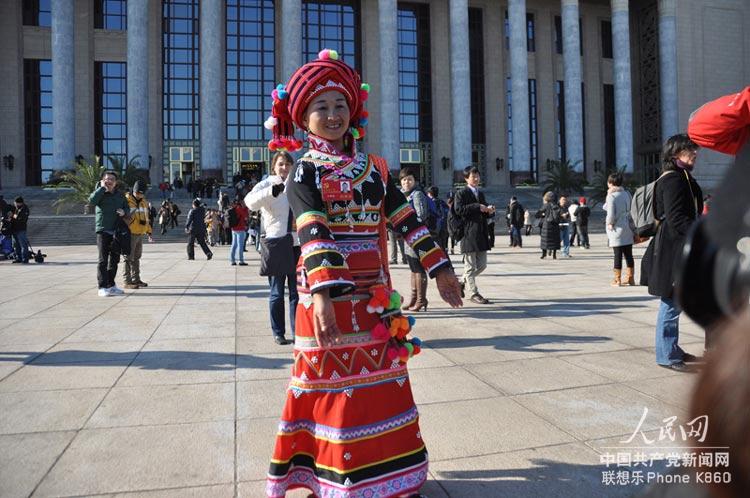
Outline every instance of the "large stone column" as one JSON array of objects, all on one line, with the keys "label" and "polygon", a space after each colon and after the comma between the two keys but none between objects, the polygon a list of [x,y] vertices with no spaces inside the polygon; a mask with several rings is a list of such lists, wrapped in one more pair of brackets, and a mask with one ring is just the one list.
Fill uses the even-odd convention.
[{"label": "large stone column", "polygon": [[615,124],[616,167],[626,166],[626,172],[633,172],[634,164],[631,75],[631,66],[629,28],[629,0],[612,0],[612,38],[614,61]]},{"label": "large stone column", "polygon": [[[281,41],[282,49],[282,78],[285,83],[295,70],[302,65],[302,11],[301,0],[282,0],[281,4],[283,24],[280,26],[282,31]],[[348,63],[353,63],[353,61],[348,61]]]},{"label": "large stone column", "polygon": [[582,95],[582,75],[580,49],[579,6],[579,0],[562,0],[562,22],[565,110],[565,134],[567,159],[574,166],[576,171],[583,171],[583,118]]},{"label": "large stone column", "polygon": [[[380,85],[380,140],[381,144],[380,153],[387,161],[391,169],[398,169],[400,165],[400,144],[399,111],[398,54],[398,42],[397,38],[398,24],[397,0],[378,0]],[[387,120],[387,116],[395,118]]]},{"label": "large stone column", "polygon": [[449,0],[450,38],[451,52],[450,56],[451,76],[452,162],[454,171],[461,171],[471,163],[472,155],[470,72],[469,59],[469,43],[468,0]]},{"label": "large stone column", "polygon": [[678,116],[678,87],[676,33],[676,0],[659,0],[659,51],[660,73],[660,98],[661,132],[663,141],[679,132],[680,128]]},{"label": "large stone column", "polygon": [[511,171],[528,171],[530,166],[529,111],[528,78],[528,65],[526,15],[526,0],[509,0],[509,42],[511,87],[512,151],[513,162]]},{"label": "large stone column", "polygon": [[148,86],[149,82],[148,73],[149,21],[148,0],[128,0],[127,5],[127,17],[128,21],[127,40],[127,150],[128,161],[135,158],[139,163],[139,169],[147,172],[149,165],[149,95]]},{"label": "large stone column", "polygon": [[201,1],[200,6],[200,79],[201,83],[200,102],[200,111],[201,177],[223,177],[227,160],[226,147],[226,90],[225,67],[225,29],[224,2],[216,1]]},{"label": "large stone column", "polygon": [[68,169],[72,168],[75,155],[75,95],[74,36],[75,4],[74,0],[59,0],[52,3],[52,16],[51,29],[52,51],[53,145],[54,169]]}]

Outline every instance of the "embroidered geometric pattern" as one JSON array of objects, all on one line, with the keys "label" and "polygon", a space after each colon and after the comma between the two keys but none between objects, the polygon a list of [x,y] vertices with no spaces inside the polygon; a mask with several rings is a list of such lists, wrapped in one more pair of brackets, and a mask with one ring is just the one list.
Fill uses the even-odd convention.
[{"label": "embroidered geometric pattern", "polygon": [[409,424],[418,419],[418,413],[415,406],[407,411],[385,420],[369,425],[347,428],[339,428],[331,427],[316,423],[310,420],[299,420],[292,422],[280,422],[279,427],[279,435],[290,435],[300,431],[304,431],[308,432],[318,439],[324,439],[330,442],[345,441],[351,441],[389,431]]}]

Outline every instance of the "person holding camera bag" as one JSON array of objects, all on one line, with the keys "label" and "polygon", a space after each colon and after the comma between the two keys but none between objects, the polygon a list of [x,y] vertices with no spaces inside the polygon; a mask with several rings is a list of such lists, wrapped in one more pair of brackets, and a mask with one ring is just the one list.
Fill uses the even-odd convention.
[{"label": "person holding camera bag", "polygon": [[649,294],[660,297],[661,301],[657,317],[656,330],[656,363],[663,367],[682,372],[691,371],[685,363],[695,361],[696,357],[683,351],[678,344],[679,334],[679,317],[681,312],[674,299],[674,262],[678,260],[684,245],[688,231],[703,210],[703,195],[701,189],[691,173],[694,167],[699,146],[683,133],[669,138],[664,144],[662,152],[662,173],[672,172],[661,177],[654,188],[655,216],[661,221],[653,240],[653,255],[648,281]]},{"label": "person holding camera bag", "polygon": [[126,192],[126,199],[131,212],[130,216],[129,227],[131,235],[131,247],[130,254],[125,256],[124,288],[129,289],[136,289],[146,287],[149,285],[140,279],[140,260],[142,256],[143,242],[144,235],[146,235],[149,242],[153,242],[149,204],[143,194],[144,189],[142,181],[136,181],[134,185],[132,194]]},{"label": "person holding camera bag", "polygon": [[261,211],[262,232],[266,235],[261,239],[261,276],[267,276],[270,288],[269,302],[272,333],[276,344],[285,345],[291,342],[285,338],[285,319],[284,300],[285,286],[289,289],[289,319],[293,342],[295,326],[295,317],[298,299],[296,272],[296,264],[300,254],[299,238],[293,227],[293,217],[285,189],[285,182],[294,163],[292,156],[288,152],[280,151],[274,154],[271,162],[273,175],[258,183],[245,198],[245,203],[251,211]]}]

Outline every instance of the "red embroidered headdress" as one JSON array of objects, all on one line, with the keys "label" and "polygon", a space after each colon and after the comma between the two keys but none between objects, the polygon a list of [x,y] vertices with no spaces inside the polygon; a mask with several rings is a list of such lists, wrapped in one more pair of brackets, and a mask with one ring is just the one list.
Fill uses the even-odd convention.
[{"label": "red embroidered headdress", "polygon": [[304,65],[295,71],[286,85],[280,84],[274,89],[271,95],[273,99],[272,114],[265,122],[265,127],[273,132],[273,138],[268,145],[272,151],[280,150],[293,151],[300,149],[303,143],[294,137],[295,125],[304,130],[303,118],[309,104],[319,94],[333,90],[339,91],[346,98],[350,111],[349,132],[356,141],[365,136],[364,128],[367,124],[368,113],[364,108],[370,89],[369,85],[361,82],[359,74],[352,68],[340,60],[338,53],[334,50],[324,49],[318,55],[318,59]]}]

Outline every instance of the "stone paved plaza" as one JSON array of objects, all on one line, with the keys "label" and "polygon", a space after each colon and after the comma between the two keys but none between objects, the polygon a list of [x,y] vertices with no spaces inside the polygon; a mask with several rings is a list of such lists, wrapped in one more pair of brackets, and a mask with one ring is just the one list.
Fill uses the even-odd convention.
[{"label": "stone paved plaza", "polygon": [[[216,248],[214,260],[186,261],[183,244],[152,244],[144,246],[143,277],[151,286],[119,297],[96,297],[95,246],[44,247],[49,257],[45,265],[0,265],[0,497],[36,496],[263,497],[265,475],[291,364],[291,346],[277,346],[271,339],[267,310],[267,284],[258,275],[258,256],[251,251],[248,267],[230,267],[226,248]],[[642,429],[653,437],[669,415],[685,420],[693,376],[656,367],[652,339],[657,303],[642,287],[611,288],[611,254],[602,235],[593,235],[593,250],[574,250],[572,259],[539,261],[538,237],[529,237],[523,250],[508,249],[506,236],[498,236],[498,247],[490,253],[488,271],[479,279],[480,291],[494,303],[485,307],[468,302],[461,310],[451,310],[439,300],[433,283],[429,284],[430,311],[419,314],[415,333],[425,342],[424,352],[410,362],[411,378],[431,461],[431,477],[423,492],[431,498],[632,496],[639,487],[603,485],[601,458],[634,432],[645,408],[650,410]],[[693,354],[703,353],[702,331],[682,317],[682,345]],[[398,290],[407,292],[408,272],[403,264],[393,269]]]}]

